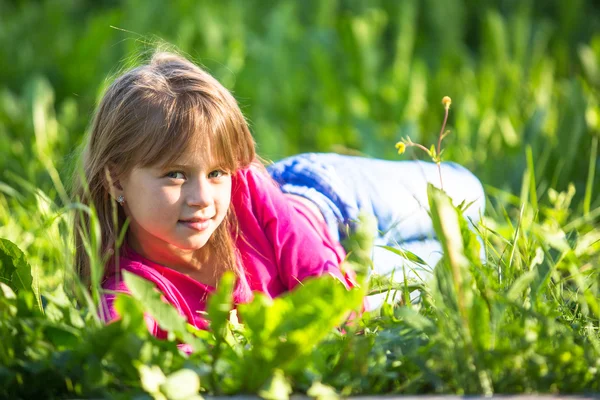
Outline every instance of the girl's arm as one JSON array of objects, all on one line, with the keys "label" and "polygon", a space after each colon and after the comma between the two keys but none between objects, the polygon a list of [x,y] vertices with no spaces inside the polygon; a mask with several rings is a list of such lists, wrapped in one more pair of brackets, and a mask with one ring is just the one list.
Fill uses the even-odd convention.
[{"label": "girl's arm", "polygon": [[[270,245],[278,270],[281,280],[289,291],[300,282],[309,277],[327,274],[334,276],[342,282],[349,288],[355,285],[352,277],[340,271],[340,266],[345,256],[345,252],[339,243],[331,239],[324,229],[317,225],[316,221],[295,208],[290,200],[281,191],[277,185],[266,172],[261,171],[254,166],[239,172],[236,178],[242,181],[247,187],[249,199],[238,199],[247,202],[250,207]],[[236,197],[234,192],[234,202]]]}]

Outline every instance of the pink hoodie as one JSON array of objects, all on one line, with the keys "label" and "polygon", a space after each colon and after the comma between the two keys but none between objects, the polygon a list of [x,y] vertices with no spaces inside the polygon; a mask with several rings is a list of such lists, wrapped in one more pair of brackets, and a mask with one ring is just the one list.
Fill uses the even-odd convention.
[{"label": "pink hoodie", "polygon": [[[253,166],[236,172],[232,184],[232,206],[238,221],[240,235],[236,243],[243,268],[243,274],[238,280],[234,293],[234,304],[252,301],[252,292],[258,291],[273,297],[292,289],[300,282],[309,277],[329,274],[339,279],[348,287],[356,286],[353,279],[340,271],[339,265],[345,256],[342,246],[331,238],[324,223],[319,223],[310,209],[300,202],[283,194],[267,173]],[[171,303],[192,324],[201,329],[207,329],[207,321],[198,313],[205,310],[207,297],[215,288],[196,281],[181,273],[143,258],[129,247],[124,247],[119,262],[119,268],[124,269],[155,283],[167,302]],[[129,293],[116,268],[108,265],[103,288],[110,291]],[[103,317],[107,322],[118,318],[113,306],[115,293],[106,293],[103,297]],[[167,337],[152,318],[147,317],[146,321],[151,332],[158,337]]]}]

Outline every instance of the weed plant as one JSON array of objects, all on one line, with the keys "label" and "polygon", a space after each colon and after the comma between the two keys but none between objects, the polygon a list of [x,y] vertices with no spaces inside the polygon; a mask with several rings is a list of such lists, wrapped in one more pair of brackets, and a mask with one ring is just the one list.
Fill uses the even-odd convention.
[{"label": "weed plant", "polygon": [[[598,332],[598,259],[599,233],[580,217],[559,222],[553,216],[568,213],[569,193],[556,194],[556,203],[545,213],[534,213],[530,205],[523,203],[519,220],[502,235],[498,226],[478,225],[488,257],[484,264],[480,258],[480,243],[461,213],[442,191],[429,186],[429,200],[436,233],[443,245],[444,257],[436,267],[434,279],[421,289],[421,301],[417,304],[384,305],[377,313],[367,313],[344,326],[348,313],[358,310],[368,285],[362,278],[361,287],[349,291],[332,278],[324,277],[308,281],[294,291],[272,301],[259,294],[252,303],[238,307],[236,315],[231,313],[233,278],[226,275],[208,305],[211,332],[193,330],[173,308],[162,301],[149,282],[128,274],[125,278],[133,296],[120,296],[116,306],[124,318],[105,327],[97,322],[93,310],[81,306],[59,289],[51,293],[42,289],[45,307],[41,308],[30,267],[18,247],[2,239],[2,277],[0,303],[0,332],[3,338],[0,348],[0,395],[9,398],[88,396],[131,397],[145,393],[157,398],[195,398],[200,390],[204,394],[257,393],[266,398],[284,398],[294,391],[319,396],[385,393],[446,393],[469,394],[518,393],[574,393],[597,392],[600,343]],[[348,264],[363,266],[368,260],[370,231],[352,237],[354,250]],[[161,341],[149,336],[142,317],[149,312],[169,334],[169,340]]]},{"label": "weed plant", "polygon": [[[126,0],[123,4],[43,1],[0,4],[0,300],[0,398],[194,398],[211,394],[253,393],[268,398],[284,398],[294,391],[321,398],[361,394],[424,394],[599,393],[600,354],[599,316],[600,215],[598,163],[600,40],[595,2],[502,1],[498,8],[487,2],[458,1],[280,1],[265,11],[258,1],[204,2],[177,1],[165,11],[158,2]],[[361,287],[348,292],[329,278],[316,279],[273,301],[260,296],[231,314],[231,277],[226,277],[208,306],[211,332],[193,330],[170,306],[163,304],[148,283],[127,275],[133,297],[120,297],[117,303],[124,318],[108,326],[100,323],[94,300],[99,289],[97,281],[88,293],[73,276],[71,220],[76,213],[89,213],[92,223],[87,247],[99,267],[105,255],[98,254],[94,212],[71,200],[66,193],[75,155],[94,103],[113,65],[148,47],[145,35],[150,31],[201,59],[211,72],[235,93],[251,123],[261,153],[271,159],[305,150],[361,152],[386,158],[397,157],[390,143],[409,136],[419,143],[438,139],[437,101],[444,93],[453,93],[453,113],[447,122],[452,131],[444,157],[469,167],[486,185],[488,212],[474,230],[440,190],[429,187],[430,212],[445,253],[429,283],[405,282],[400,302],[348,320],[370,288],[363,279]],[[368,220],[347,245],[353,249],[348,265],[364,275],[370,248]],[[169,340],[151,338],[142,320],[147,311],[170,333]],[[415,289],[421,301],[411,302]]]},{"label": "weed plant", "polygon": [[[462,215],[463,205],[456,207],[442,190],[428,186],[429,207],[436,234],[444,251],[431,280],[418,286],[420,302],[411,303],[412,282],[404,283],[399,304],[385,304],[378,311],[360,314],[361,302],[370,289],[366,279],[375,224],[363,215],[357,231],[345,242],[350,254],[344,265],[357,271],[359,287],[349,290],[330,276],[309,280],[290,293],[272,300],[258,293],[252,302],[232,309],[233,275],[225,275],[206,308],[211,331],[197,330],[159,297],[152,284],[129,273],[124,278],[133,296],[119,295],[115,305],[123,319],[105,326],[98,319],[99,270],[93,275],[91,295],[76,283],[66,292],[61,286],[50,292],[40,287],[39,270],[32,267],[17,246],[8,239],[0,239],[0,333],[4,339],[0,348],[0,395],[9,398],[57,398],[73,396],[129,397],[147,395],[157,399],[199,398],[200,394],[227,395],[242,393],[258,394],[264,398],[286,398],[294,392],[304,392],[316,398],[362,394],[421,393],[491,394],[498,393],[583,393],[600,391],[598,375],[600,359],[598,263],[600,243],[600,231],[591,224],[597,209],[584,216],[572,217],[569,208],[575,191],[549,192],[549,207],[534,208],[531,199],[536,197],[532,167],[526,171],[518,219],[513,223],[507,218],[504,224],[488,219],[472,228]],[[42,219],[46,234],[60,235],[62,224],[76,212],[88,212],[92,221],[86,246],[98,270],[104,261],[98,252],[95,211],[72,204],[62,209],[41,195],[48,206],[48,218]],[[148,312],[170,336],[166,341],[157,340],[148,333],[143,319]],[[481,245],[487,257],[482,262]],[[75,299],[65,293],[80,294]],[[31,382],[49,382],[39,386]]]}]

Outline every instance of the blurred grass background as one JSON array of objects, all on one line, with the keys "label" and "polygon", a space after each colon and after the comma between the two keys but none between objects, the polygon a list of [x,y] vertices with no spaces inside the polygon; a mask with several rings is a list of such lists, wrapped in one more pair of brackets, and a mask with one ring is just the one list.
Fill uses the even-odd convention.
[{"label": "blurred grass background", "polygon": [[[576,392],[598,390],[600,219],[598,143],[600,135],[600,5],[592,0],[285,0],[161,1],[149,0],[0,0],[0,238],[9,239],[24,251],[32,269],[33,292],[47,295],[46,316],[32,319],[29,308],[9,312],[2,324],[5,364],[14,371],[32,371],[24,385],[0,386],[0,391],[51,391],[58,387],[78,398],[101,388],[122,394],[123,387],[140,388],[140,373],[132,367],[131,350],[139,340],[112,324],[102,331],[78,321],[79,310],[69,303],[60,285],[68,286],[72,263],[71,222],[76,205],[69,200],[68,187],[78,149],[103,89],[122,69],[136,64],[158,44],[169,43],[195,59],[234,92],[257,140],[260,155],[273,160],[302,151],[338,151],[399,160],[425,156],[412,150],[399,157],[393,145],[404,136],[427,145],[436,142],[443,116],[442,96],[452,96],[445,159],[465,165],[485,183],[489,203],[484,221],[476,227],[485,247],[488,262],[481,264],[475,237],[463,226],[464,256],[470,257],[471,269],[461,264],[461,287],[442,262],[436,270],[440,284],[429,287],[434,299],[418,307],[383,308],[382,315],[366,323],[373,333],[321,342],[309,365],[318,375],[305,375],[296,390],[320,377],[343,394],[405,392],[471,393]],[[167,342],[157,342],[153,353],[166,374],[183,367],[183,359]],[[246,382],[245,368],[223,372],[219,382]],[[106,356],[98,357],[110,334],[124,340]],[[60,332],[66,327],[77,338],[66,342]],[[460,312],[454,306],[460,299],[470,305]],[[268,347],[276,350],[280,335]],[[238,366],[236,357],[222,360]],[[53,385],[27,385],[39,381]],[[201,354],[195,361],[207,363]]]},{"label": "blurred grass background", "polygon": [[600,122],[600,6],[592,0],[510,0],[492,1],[456,0],[300,0],[156,1],[151,0],[97,1],[69,0],[19,1],[0,0],[0,235],[13,241],[38,261],[51,259],[66,263],[69,252],[52,243],[68,233],[68,223],[55,223],[65,215],[59,211],[67,204],[68,183],[77,151],[102,90],[121,69],[134,64],[162,40],[195,58],[234,93],[250,124],[262,156],[273,160],[302,151],[332,151],[355,152],[386,159],[406,159],[416,156],[410,153],[401,157],[395,153],[394,143],[406,135],[427,145],[435,141],[444,114],[440,101],[445,94],[453,98],[449,124],[452,133],[445,141],[445,159],[464,164],[485,183],[497,202],[510,201],[510,196],[498,195],[494,188],[518,195],[528,163],[526,149],[530,146],[532,176],[527,180],[542,203],[550,187],[563,192],[571,182],[575,189],[574,207],[584,215],[599,205],[600,177],[589,172],[599,169],[596,153]]}]

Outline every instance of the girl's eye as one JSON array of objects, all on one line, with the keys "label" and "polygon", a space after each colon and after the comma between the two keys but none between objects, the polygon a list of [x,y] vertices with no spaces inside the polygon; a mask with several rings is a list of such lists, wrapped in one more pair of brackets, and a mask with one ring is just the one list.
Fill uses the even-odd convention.
[{"label": "girl's eye", "polygon": [[211,172],[210,172],[208,176],[210,178],[219,178],[226,174],[227,173],[221,170],[215,170]]},{"label": "girl's eye", "polygon": [[181,172],[179,171],[170,171],[172,172],[168,172],[165,176],[172,179],[185,179],[185,175]]}]

